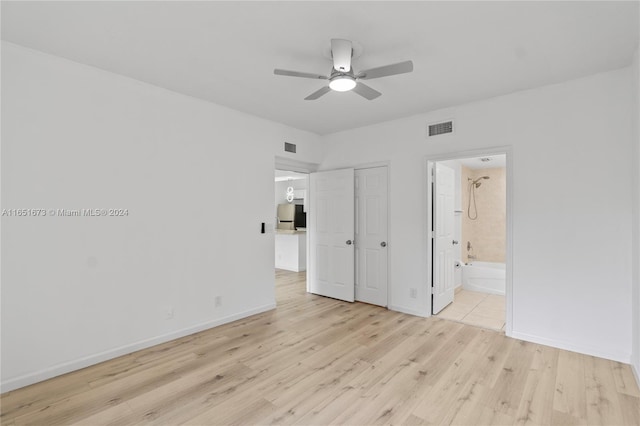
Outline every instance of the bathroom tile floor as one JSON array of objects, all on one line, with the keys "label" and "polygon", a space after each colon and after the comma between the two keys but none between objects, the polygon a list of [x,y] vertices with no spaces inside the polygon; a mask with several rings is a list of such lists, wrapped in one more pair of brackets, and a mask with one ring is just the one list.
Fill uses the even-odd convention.
[{"label": "bathroom tile floor", "polygon": [[495,295],[465,290],[461,290],[455,292],[454,302],[437,314],[438,317],[485,328],[504,331],[505,323],[505,297],[500,295]]}]

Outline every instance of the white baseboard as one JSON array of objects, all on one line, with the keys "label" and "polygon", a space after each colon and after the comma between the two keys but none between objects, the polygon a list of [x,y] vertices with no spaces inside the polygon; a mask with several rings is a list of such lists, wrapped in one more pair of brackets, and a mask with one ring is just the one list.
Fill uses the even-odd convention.
[{"label": "white baseboard", "polygon": [[640,372],[636,365],[632,364],[631,363],[631,367],[635,377],[638,386],[640,389]]},{"label": "white baseboard", "polygon": [[276,264],[274,269],[278,269],[285,270],[295,272],[302,272],[306,271],[306,267],[298,267],[297,265],[287,264]]},{"label": "white baseboard", "polygon": [[5,381],[0,384],[0,392],[3,393],[61,375],[143,349],[173,340],[208,329],[277,308],[275,303],[266,304],[252,309],[185,328],[165,334],[126,345],[57,365],[11,379]]},{"label": "white baseboard", "polygon": [[602,348],[595,347],[584,345],[577,345],[569,343],[563,341],[559,341],[516,331],[512,331],[510,337],[534,343],[536,343],[561,349],[597,357],[616,361],[630,365],[631,353],[612,352]]},{"label": "white baseboard", "polygon": [[426,318],[431,316],[430,314],[426,314],[423,312],[418,311],[414,309],[399,306],[395,306],[389,305],[388,308],[390,310],[408,314],[412,315]]}]

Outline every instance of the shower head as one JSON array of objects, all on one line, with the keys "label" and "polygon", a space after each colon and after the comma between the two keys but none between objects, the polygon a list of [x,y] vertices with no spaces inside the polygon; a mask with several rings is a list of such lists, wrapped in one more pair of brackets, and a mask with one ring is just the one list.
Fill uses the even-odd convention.
[{"label": "shower head", "polygon": [[[472,184],[476,186],[476,188],[480,186],[482,184],[478,181],[485,179],[490,179],[490,177],[488,176],[482,176],[472,181]],[[469,180],[471,180],[470,177]]]}]

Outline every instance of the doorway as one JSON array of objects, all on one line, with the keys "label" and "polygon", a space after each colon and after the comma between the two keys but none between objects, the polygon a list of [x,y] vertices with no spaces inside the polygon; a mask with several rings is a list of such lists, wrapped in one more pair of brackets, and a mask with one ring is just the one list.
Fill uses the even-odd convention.
[{"label": "doorway", "polygon": [[[303,257],[305,265],[305,271],[295,273],[284,269],[278,269],[277,266],[281,266],[276,260],[277,256],[275,248],[276,242],[278,238],[278,205],[287,202],[287,194],[289,187],[293,185],[294,195],[292,203],[297,201],[298,206],[300,203],[300,193],[296,193],[296,186],[302,182],[295,183],[296,180],[306,179],[307,189],[305,194],[302,194],[302,202],[306,209],[306,218],[307,224],[311,216],[309,209],[310,205],[310,192],[308,188],[310,173],[314,172],[318,170],[318,164],[305,162],[284,157],[276,156],[274,159],[274,189],[273,222],[267,225],[268,231],[274,233],[274,266],[276,282],[279,276],[286,276],[290,277],[294,274],[297,278],[294,281],[294,285],[301,286],[301,291],[308,292],[308,280],[309,270],[308,265],[309,239],[307,234],[304,235],[306,241],[301,246],[298,241],[298,250],[304,250],[304,255],[302,256],[298,253],[299,259]],[[297,179],[291,179],[295,185],[284,184],[278,182],[290,182],[289,177],[297,176]],[[298,263],[297,269],[302,269]],[[298,191],[304,189],[299,186]],[[305,228],[299,224],[298,228]],[[294,227],[296,226],[294,216]],[[299,229],[300,232],[305,229]],[[277,285],[275,290],[278,291]]]},{"label": "doorway", "polygon": [[306,229],[308,206],[309,175],[305,173],[276,169],[274,174],[275,190],[274,210],[275,216],[274,226],[275,236],[275,269],[296,272],[302,272],[307,270],[307,240]]},{"label": "doorway", "polygon": [[509,212],[510,170],[508,151],[499,152],[471,153],[428,160],[428,188],[430,247],[429,264],[432,294],[431,313],[441,318],[509,333],[511,284],[510,275],[511,220]]}]

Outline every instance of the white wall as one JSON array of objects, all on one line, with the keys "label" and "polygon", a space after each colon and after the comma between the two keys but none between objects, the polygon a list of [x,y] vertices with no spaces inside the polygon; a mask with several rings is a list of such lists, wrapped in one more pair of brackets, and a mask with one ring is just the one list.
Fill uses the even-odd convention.
[{"label": "white wall", "polygon": [[[429,314],[429,294],[426,271],[426,155],[439,155],[498,146],[513,146],[513,336],[629,363],[631,352],[631,260],[632,185],[631,86],[632,76],[631,67],[538,89],[520,92],[479,102],[326,136],[328,155],[320,168],[331,169],[384,161],[390,161],[390,306],[402,311]],[[456,119],[455,134],[426,139],[426,124],[451,117]],[[420,288],[418,300],[409,297],[410,287]]]},{"label": "white wall", "polygon": [[[126,218],[2,218],[2,392],[273,306],[274,234],[260,235],[259,222],[273,222],[273,155],[314,163],[324,158],[324,141],[329,145],[324,169],[390,161],[390,264],[391,306],[423,315],[430,311],[426,272],[425,156],[494,146],[513,145],[514,159],[514,336],[627,362],[630,358],[632,325],[636,326],[634,361],[638,369],[639,292],[637,268],[635,273],[635,321],[632,317],[632,264],[638,265],[638,204],[639,178],[632,179],[631,107],[633,78],[638,76],[636,55],[635,67],[449,109],[331,135],[324,138],[125,78],[2,42],[2,208],[129,208]],[[456,134],[426,140],[426,122],[455,116]],[[298,155],[283,153],[283,140],[297,143]],[[631,226],[633,204],[636,208],[633,258]],[[230,184],[228,177],[240,168],[246,172]],[[420,287],[419,299],[409,298],[410,287]],[[222,296],[224,305],[214,309],[213,297]],[[640,167],[637,138],[634,168]],[[164,319],[168,308],[174,309],[174,319]]]},{"label": "white wall", "polygon": [[633,90],[634,104],[633,109],[634,153],[631,160],[634,173],[634,184],[632,196],[634,211],[633,218],[633,294],[632,300],[633,306],[633,321],[632,325],[633,343],[633,348],[632,363],[638,384],[640,385],[640,75],[639,52],[636,48],[632,65]]},{"label": "white wall", "polygon": [[[261,221],[273,223],[274,155],[318,164],[325,153],[314,135],[112,74],[2,42],[2,204],[3,209],[31,208],[41,209],[128,208],[128,217],[2,217],[2,390],[5,391],[146,346],[274,307],[274,234],[259,234]],[[298,155],[283,153],[283,141],[296,142]],[[214,308],[214,296],[222,296],[222,307]],[[173,319],[165,319],[168,310],[173,309]]]}]

